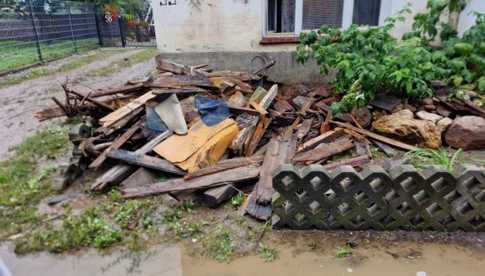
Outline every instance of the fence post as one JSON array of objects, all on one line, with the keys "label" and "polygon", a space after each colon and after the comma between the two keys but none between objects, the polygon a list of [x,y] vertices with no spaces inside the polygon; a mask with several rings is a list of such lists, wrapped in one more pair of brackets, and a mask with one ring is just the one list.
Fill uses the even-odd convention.
[{"label": "fence post", "polygon": [[44,63],[41,51],[40,45],[39,38],[36,26],[35,27],[35,22],[33,14],[33,9],[32,5],[31,0],[27,0],[29,7],[29,12],[33,29],[34,35],[36,41],[36,45],[38,57],[40,62],[43,63]]},{"label": "fence post", "polygon": [[120,36],[123,49],[124,48],[126,47],[126,39],[124,34],[123,21],[122,23],[123,19],[121,16],[119,16],[118,21],[120,33]]},{"label": "fence post", "polygon": [[66,2],[66,3],[68,10],[69,25],[71,33],[71,37],[73,42],[74,50],[75,53],[78,53],[78,49],[75,37],[72,21],[71,8],[71,7],[69,3],[70,2]]},{"label": "fence post", "polygon": [[94,15],[96,26],[96,27],[98,38],[99,45],[102,47],[103,45],[102,35],[98,15],[97,5],[95,3],[94,8]]}]

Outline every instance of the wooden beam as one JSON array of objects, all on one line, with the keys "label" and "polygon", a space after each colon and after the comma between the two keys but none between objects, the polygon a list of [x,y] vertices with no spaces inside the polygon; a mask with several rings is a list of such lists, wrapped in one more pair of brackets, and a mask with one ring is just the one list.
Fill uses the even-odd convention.
[{"label": "wooden beam", "polygon": [[118,149],[114,149],[109,151],[107,155],[110,158],[123,161],[129,164],[144,167],[150,169],[182,176],[186,173],[166,160],[160,158],[154,157],[144,154],[132,152]]},{"label": "wooden beam", "polygon": [[181,178],[153,184],[149,186],[129,189],[121,189],[124,198],[136,198],[149,196],[171,192],[184,191],[190,191],[220,186],[226,183],[237,183],[256,179],[259,175],[260,169],[254,165],[242,168],[237,168],[210,175],[200,177],[189,180],[185,180]]},{"label": "wooden beam", "polygon": [[298,154],[296,156],[293,160],[295,162],[306,162],[304,163],[312,162],[316,162],[325,159],[334,155],[348,150],[354,147],[353,141],[348,138],[343,138],[331,143],[321,144],[314,149],[309,151]]},{"label": "wooden beam", "polygon": [[231,169],[241,167],[252,165],[259,166],[262,162],[264,157],[261,155],[257,156],[236,158],[231,159],[223,160],[212,166],[200,169],[192,173],[187,174],[184,178],[186,180],[206,175],[212,174]]}]

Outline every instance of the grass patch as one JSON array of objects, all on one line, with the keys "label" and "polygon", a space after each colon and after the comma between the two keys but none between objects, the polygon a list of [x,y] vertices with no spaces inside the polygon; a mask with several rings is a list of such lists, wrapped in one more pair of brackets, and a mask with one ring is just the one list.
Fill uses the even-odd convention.
[{"label": "grass patch", "polygon": [[63,73],[71,71],[77,69],[101,59],[104,59],[115,54],[126,51],[125,49],[115,50],[97,50],[90,54],[84,55],[70,62],[63,64],[56,68],[49,68],[45,66],[32,69],[23,74],[3,77],[0,81],[0,88],[18,84],[28,80],[36,79],[42,77],[59,73]]},{"label": "grass patch", "polygon": [[337,258],[344,258],[349,256],[352,255],[352,248],[348,245],[344,245],[346,246],[339,247],[337,248],[336,255]]},{"label": "grass patch", "polygon": [[88,72],[86,76],[89,77],[99,77],[112,75],[128,67],[141,63],[145,62],[155,57],[159,53],[156,48],[152,48],[148,49],[145,49],[123,60],[113,62],[107,66]]},{"label": "grass patch", "polygon": [[449,172],[453,172],[455,164],[460,157],[462,151],[461,149],[455,152],[456,153],[451,153],[444,149],[435,150],[429,149],[418,149],[405,154],[410,158],[410,162],[415,166],[419,168],[429,165],[435,165],[443,168],[449,171]]},{"label": "grass patch", "polygon": [[215,230],[208,234],[202,241],[206,254],[215,260],[219,262],[223,262],[227,263],[230,262],[234,254],[234,248],[232,236],[230,231],[222,226],[218,226]]},{"label": "grass patch", "polygon": [[47,158],[53,158],[64,152],[68,146],[68,138],[66,129],[59,127],[50,127],[26,139],[22,144],[17,147],[14,155],[8,160],[0,162],[0,237],[22,231],[25,227],[29,227],[33,223],[39,222],[40,218],[36,213],[36,206],[40,200],[50,194],[49,183],[49,176],[55,171],[55,167],[45,167],[40,169],[41,160]]},{"label": "grass patch", "polygon": [[277,250],[266,245],[260,242],[258,251],[261,258],[266,262],[272,262],[278,259],[279,255]]}]

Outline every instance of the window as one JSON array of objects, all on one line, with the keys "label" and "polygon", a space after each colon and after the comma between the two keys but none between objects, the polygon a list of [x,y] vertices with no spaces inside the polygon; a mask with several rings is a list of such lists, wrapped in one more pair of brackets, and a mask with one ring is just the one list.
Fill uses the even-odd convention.
[{"label": "window", "polygon": [[379,17],[381,6],[381,0],[354,0],[353,24],[359,25],[363,25],[376,26],[379,24]]},{"label": "window", "polygon": [[381,11],[381,0],[267,0],[267,33],[292,33],[297,34],[304,30],[312,30],[317,29],[324,25],[335,27],[348,28],[351,24],[364,25],[378,25]]},{"label": "window", "polygon": [[344,0],[303,0],[303,22],[302,29],[305,30],[319,29],[322,25],[326,25],[334,27],[342,27],[343,5]]},{"label": "window", "polygon": [[295,0],[268,0],[268,31],[278,33],[293,33],[295,30]]}]

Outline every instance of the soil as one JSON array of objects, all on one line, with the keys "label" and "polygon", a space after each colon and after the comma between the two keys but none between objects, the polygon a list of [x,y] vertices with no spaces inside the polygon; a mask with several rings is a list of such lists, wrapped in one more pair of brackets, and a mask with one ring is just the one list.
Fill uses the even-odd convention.
[{"label": "soil", "polygon": [[[99,60],[67,73],[61,73],[26,81],[19,84],[0,89],[0,127],[2,130],[2,139],[0,139],[0,160],[6,159],[9,155],[7,154],[12,147],[22,142],[25,137],[35,132],[40,127],[51,122],[40,123],[33,117],[34,113],[44,108],[52,105],[51,97],[55,96],[62,99],[62,90],[59,85],[68,79],[72,83],[85,89],[92,89],[103,88],[111,86],[118,86],[130,79],[143,76],[153,70],[154,66],[154,60],[136,65],[125,69],[111,76],[101,77],[94,77],[84,81],[83,76],[92,70],[107,66],[113,62],[127,58],[136,53],[143,50],[135,49],[122,52],[109,56],[105,59]],[[56,67],[79,57],[79,56],[51,63],[45,66]],[[24,72],[20,74],[26,74],[29,72]]]}]

